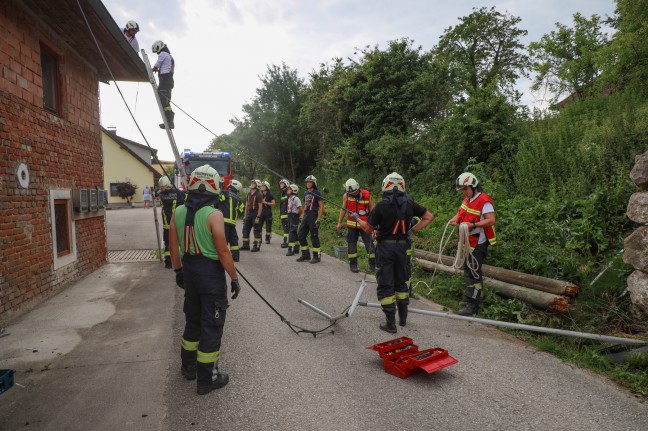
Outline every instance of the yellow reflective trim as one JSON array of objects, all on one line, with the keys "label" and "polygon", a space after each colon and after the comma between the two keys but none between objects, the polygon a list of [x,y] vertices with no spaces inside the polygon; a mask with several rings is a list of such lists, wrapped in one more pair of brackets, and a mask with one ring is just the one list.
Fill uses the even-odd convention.
[{"label": "yellow reflective trim", "polygon": [[481,215],[481,211],[472,209],[467,206],[466,204],[462,204],[461,207],[463,209],[469,213],[475,215],[479,216]]},{"label": "yellow reflective trim", "polygon": [[371,259],[375,258],[375,253],[370,253],[368,257]]},{"label": "yellow reflective trim", "polygon": [[217,361],[218,361],[220,355],[220,351],[205,353],[207,352],[202,352],[198,350],[197,353],[197,362],[204,363],[213,363]]},{"label": "yellow reflective trim", "polygon": [[409,292],[396,292],[396,299],[399,300],[403,300],[408,298],[409,296]]},{"label": "yellow reflective trim", "polygon": [[348,253],[348,258],[357,258],[358,256],[358,254],[356,253],[350,253],[349,255]]},{"label": "yellow reflective trim", "polygon": [[406,255],[409,256],[413,256],[414,254],[414,250],[411,248],[410,248],[406,251]]},{"label": "yellow reflective trim", "polygon": [[198,341],[192,342],[182,338],[181,342],[181,346],[184,350],[191,351],[196,351],[199,343]]},{"label": "yellow reflective trim", "polygon": [[282,219],[287,219],[288,217],[288,215],[287,214],[283,214],[279,217]]},{"label": "yellow reflective trim", "polygon": [[302,246],[301,249],[303,251],[307,251],[309,250],[309,246],[308,245],[306,246]]},{"label": "yellow reflective trim", "polygon": [[240,249],[240,247],[238,246],[231,246],[230,250],[232,251],[236,251]]},{"label": "yellow reflective trim", "polygon": [[313,252],[320,252],[321,249],[319,248],[312,248]]},{"label": "yellow reflective trim", "polygon": [[390,305],[395,303],[396,301],[396,297],[393,295],[380,299],[380,304],[384,306],[385,305]]},{"label": "yellow reflective trim", "polygon": [[347,223],[346,223],[348,228],[359,228],[359,223],[356,222],[352,220],[348,220],[347,218]]},{"label": "yellow reflective trim", "polygon": [[298,243],[296,242],[290,242],[287,244],[291,247],[293,247]]}]

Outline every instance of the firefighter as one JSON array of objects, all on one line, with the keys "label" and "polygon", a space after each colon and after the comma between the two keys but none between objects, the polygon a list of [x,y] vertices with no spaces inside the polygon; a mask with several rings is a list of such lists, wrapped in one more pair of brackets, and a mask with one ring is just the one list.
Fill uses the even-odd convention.
[{"label": "firefighter", "polygon": [[470,316],[477,313],[483,297],[483,285],[482,266],[487,254],[488,245],[496,246],[496,240],[494,228],[496,220],[493,200],[483,190],[476,177],[471,172],[464,172],[455,181],[455,188],[462,191],[464,199],[457,213],[448,223],[453,226],[464,223],[468,225],[470,246],[477,265],[476,271],[470,270],[467,259],[464,265],[464,279],[466,286],[464,293],[465,304],[458,314],[466,316]]},{"label": "firefighter", "polygon": [[237,218],[243,213],[245,207],[237,193],[242,189],[242,185],[238,180],[232,179],[228,188],[228,190],[221,194],[220,208],[224,215],[226,240],[230,247],[230,249],[234,262],[239,262],[240,254],[238,242],[238,235],[236,229]]},{"label": "firefighter", "polygon": [[371,235],[366,233],[360,228],[358,223],[351,218],[348,211],[352,213],[357,213],[361,219],[366,221],[367,216],[373,208],[370,192],[364,189],[361,189],[359,184],[355,179],[351,178],[345,182],[345,194],[343,195],[342,208],[346,208],[349,211],[340,210],[338,221],[336,228],[338,232],[342,230],[342,221],[346,214],[348,253],[349,263],[351,272],[358,273],[358,263],[357,244],[359,237],[361,237],[367,251],[369,264],[369,271],[375,272],[375,251]]},{"label": "firefighter", "polygon": [[243,243],[240,250],[250,250],[249,239],[250,231],[253,230],[254,238],[254,244],[251,251],[256,252],[260,250],[261,236],[261,232],[260,219],[263,206],[261,204],[262,198],[260,190],[261,185],[261,181],[257,179],[253,179],[250,185],[250,189],[246,197],[245,209],[244,212],[245,214],[242,235],[242,241]]},{"label": "firefighter", "polygon": [[[164,112],[168,124],[170,129],[174,129],[174,118],[175,114],[172,110],[171,105],[172,90],[174,87],[174,76],[175,62],[166,44],[163,41],[159,40],[152,45],[152,51],[158,55],[158,59],[151,71],[158,72],[159,82],[158,89],[158,93]],[[162,123],[158,126],[164,130],[166,124]]]},{"label": "firefighter", "polygon": [[289,218],[287,209],[288,203],[288,192],[290,184],[287,179],[281,179],[279,183],[279,187],[281,195],[279,208],[280,210],[280,220],[282,225],[283,235],[283,241],[280,248],[285,248],[289,247],[288,243],[289,231]]},{"label": "firefighter", "polygon": [[[394,172],[384,178],[382,185],[382,200],[376,204],[366,221],[362,220],[358,213],[353,213],[352,217],[367,234],[377,230],[377,243],[376,256],[377,272],[376,277],[378,285],[377,290],[377,295],[387,320],[378,327],[382,330],[391,333],[397,333],[395,320],[396,310],[398,310],[400,326],[405,326],[408,312],[409,293],[406,281],[408,277],[407,268],[407,251],[411,246],[411,238],[413,234],[427,226],[434,218],[432,214],[413,200],[409,195],[405,194],[405,181],[398,173]],[[411,221],[414,216],[422,218],[415,226],[411,227]]]},{"label": "firefighter", "polygon": [[137,22],[133,20],[129,20],[126,24],[123,30],[123,34],[131,46],[138,55],[139,53],[139,44],[136,35],[140,30]]},{"label": "firefighter", "polygon": [[[305,178],[306,188],[303,205],[304,215],[299,228],[298,237],[301,248],[302,254],[296,261],[301,262],[310,260],[311,265],[312,264],[321,262],[320,251],[319,229],[324,209],[324,202],[320,193],[317,187],[316,179],[312,174]],[[313,250],[313,255],[311,260],[309,246],[306,238],[309,232]]]},{"label": "firefighter", "polygon": [[259,223],[261,231],[265,223],[266,231],[265,238],[266,244],[270,244],[271,239],[272,227],[272,207],[276,204],[275,199],[273,195],[270,190],[270,185],[268,181],[263,181],[261,186],[262,202],[261,200],[262,208],[260,223]]},{"label": "firefighter", "polygon": [[302,216],[303,212],[301,201],[298,196],[299,189],[296,184],[290,184],[287,193],[287,208],[289,236],[288,249],[286,256],[292,256],[299,253],[300,246],[297,240],[298,236],[297,233],[300,222],[300,217]]},{"label": "firefighter", "polygon": [[168,176],[163,176],[158,180],[159,196],[162,208],[163,233],[164,249],[164,258],[165,268],[172,268],[169,247],[169,228],[171,217],[177,206],[182,205],[184,202],[186,197],[185,193],[173,187],[173,186]]},{"label": "firefighter", "polygon": [[207,164],[196,169],[192,172],[188,187],[189,195],[184,205],[179,206],[172,217],[170,237],[172,262],[176,272],[176,282],[178,286],[185,289],[185,296],[183,310],[185,314],[185,326],[181,343],[181,372],[187,380],[197,380],[197,393],[202,395],[225,386],[229,381],[229,376],[225,373],[220,372],[218,366],[221,342],[228,303],[225,271],[231,277],[232,300],[238,296],[240,288],[236,271],[225,237],[223,213],[213,207],[219,203],[220,178],[216,170]]}]

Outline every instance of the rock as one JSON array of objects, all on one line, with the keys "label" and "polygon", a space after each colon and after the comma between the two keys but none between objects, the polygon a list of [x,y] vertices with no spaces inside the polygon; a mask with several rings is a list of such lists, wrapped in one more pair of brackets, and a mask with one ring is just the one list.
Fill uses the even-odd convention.
[{"label": "rock", "polygon": [[648,224],[648,192],[638,192],[633,194],[630,198],[627,208],[627,217],[631,220],[636,223],[643,224]]},{"label": "rock", "polygon": [[628,277],[627,281],[628,291],[630,295],[631,302],[635,311],[648,317],[648,273],[642,271],[636,270]]},{"label": "rock", "polygon": [[631,265],[636,269],[646,272],[648,272],[648,226],[642,226],[636,230],[624,240],[624,248],[623,261]]},{"label": "rock", "polygon": [[635,164],[633,168],[630,173],[630,179],[642,190],[648,190],[648,151],[644,153],[635,157]]}]

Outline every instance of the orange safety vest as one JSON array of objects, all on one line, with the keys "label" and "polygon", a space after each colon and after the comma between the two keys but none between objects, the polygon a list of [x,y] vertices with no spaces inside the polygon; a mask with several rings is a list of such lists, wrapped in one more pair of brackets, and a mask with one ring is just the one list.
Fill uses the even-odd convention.
[{"label": "orange safety vest", "polygon": [[[347,194],[347,198],[346,209],[349,211],[354,212],[358,214],[362,220],[366,221],[369,211],[370,196],[370,192],[361,188],[359,192],[355,197]],[[359,223],[353,220],[347,212],[347,228],[360,228]]]},{"label": "orange safety vest", "polygon": [[[465,222],[470,224],[474,221],[475,223],[481,221],[481,212],[485,203],[489,202],[490,204],[494,206],[493,201],[490,197],[483,192],[473,201],[471,203],[469,198],[464,199],[460,208],[458,216],[458,223],[462,223]],[[492,225],[483,229],[491,246],[496,246],[496,238],[494,228]],[[479,234],[474,234],[469,237],[471,248],[475,248],[478,243],[479,238]]]}]

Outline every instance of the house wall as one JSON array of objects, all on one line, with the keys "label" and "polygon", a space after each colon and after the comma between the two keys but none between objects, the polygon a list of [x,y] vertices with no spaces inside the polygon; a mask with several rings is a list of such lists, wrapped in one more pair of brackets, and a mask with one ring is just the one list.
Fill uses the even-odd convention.
[{"label": "house wall", "polygon": [[108,204],[125,203],[125,200],[117,196],[110,196],[110,183],[121,182],[128,180],[137,187],[136,193],[133,199],[133,203],[143,203],[143,191],[146,185],[152,188],[154,187],[154,179],[153,172],[150,170],[128,152],[124,149],[107,134],[102,131],[102,139],[104,156],[104,187],[108,192]]},{"label": "house wall", "polygon": [[[74,254],[71,259],[55,261],[53,242],[56,234],[52,226],[51,199],[56,196],[70,196],[74,189],[103,186],[97,75],[95,71],[37,21],[11,1],[1,1],[0,6],[0,322],[16,317],[65,286],[99,268],[106,260],[105,216],[101,215],[72,221]],[[41,42],[56,54],[59,60],[60,114],[53,114],[43,108],[43,85],[41,67]],[[22,163],[27,166],[30,177],[29,187],[23,188],[16,177],[17,168]]]}]

